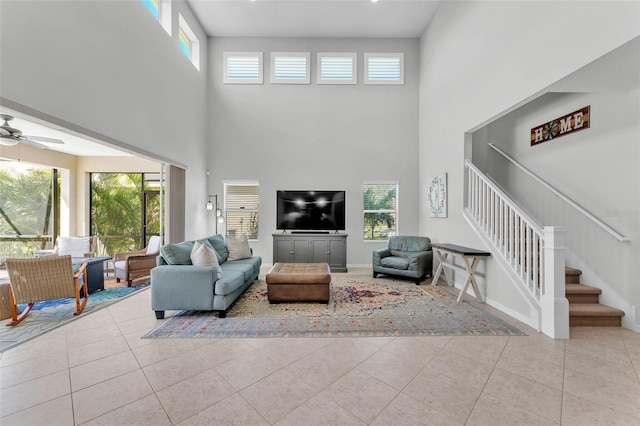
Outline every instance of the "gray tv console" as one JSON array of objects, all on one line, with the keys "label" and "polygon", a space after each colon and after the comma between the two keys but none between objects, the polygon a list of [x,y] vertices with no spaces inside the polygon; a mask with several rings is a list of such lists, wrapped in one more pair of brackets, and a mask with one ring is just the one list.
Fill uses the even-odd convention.
[{"label": "gray tv console", "polygon": [[347,262],[346,258],[347,248],[347,234],[339,233],[273,233],[273,263],[279,262],[284,263],[328,263],[332,272],[347,272]]}]

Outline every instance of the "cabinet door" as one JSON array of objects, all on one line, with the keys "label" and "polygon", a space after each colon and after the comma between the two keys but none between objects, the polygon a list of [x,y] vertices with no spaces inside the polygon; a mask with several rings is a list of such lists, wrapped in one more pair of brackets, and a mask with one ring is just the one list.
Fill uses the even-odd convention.
[{"label": "cabinet door", "polygon": [[310,240],[311,247],[312,261],[310,262],[317,263],[329,263],[329,246],[326,238],[319,239],[315,238]]},{"label": "cabinet door", "polygon": [[345,269],[346,272],[346,240],[341,238],[339,239],[330,239],[327,241],[328,245],[328,262],[332,270]]},{"label": "cabinet door", "polygon": [[293,246],[293,256],[292,263],[308,263],[310,258],[309,251],[309,242],[307,238],[301,239],[295,238],[292,240]]},{"label": "cabinet door", "polygon": [[290,239],[278,238],[274,238],[274,258],[273,263],[278,262],[287,263],[292,261],[293,257],[293,241]]}]

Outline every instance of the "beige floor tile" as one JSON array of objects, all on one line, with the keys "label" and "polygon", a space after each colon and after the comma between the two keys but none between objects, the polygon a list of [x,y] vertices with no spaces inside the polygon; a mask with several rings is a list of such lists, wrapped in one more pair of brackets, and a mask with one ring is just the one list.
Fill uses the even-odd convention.
[{"label": "beige floor tile", "polygon": [[319,395],[312,398],[294,410],[282,419],[274,424],[277,426],[324,426],[328,425],[337,426],[365,426],[366,424],[350,413],[324,396]]},{"label": "beige floor tile", "polygon": [[331,400],[366,423],[370,423],[380,412],[383,408],[387,405],[398,395],[399,391],[391,386],[386,384],[362,371],[357,370],[353,370],[335,382],[327,388],[320,394]]},{"label": "beige floor tile", "polygon": [[566,360],[566,368],[574,371],[599,377],[622,384],[639,385],[639,381],[632,364],[631,360],[627,358],[626,362],[622,363],[596,357],[592,356],[587,353],[581,353],[568,350]]},{"label": "beige floor tile", "polygon": [[70,368],[72,367],[104,358],[130,349],[126,341],[122,335],[118,335],[118,336],[96,341],[88,345],[71,347],[68,350]]},{"label": "beige floor tile", "polygon": [[496,365],[498,367],[504,370],[537,382],[554,388],[561,391],[563,384],[563,370],[562,366],[540,359],[538,351],[515,351],[507,348],[502,354]]},{"label": "beige floor tile", "polygon": [[123,334],[127,334],[135,332],[138,332],[140,336],[144,335],[150,330],[158,326],[159,324],[152,312],[148,312],[145,316],[141,317],[135,317],[131,319],[126,320],[122,320],[117,321],[117,325],[120,330]]},{"label": "beige floor tile", "polygon": [[511,336],[507,344],[503,353],[514,353],[525,354],[530,356],[534,356],[538,359],[555,365],[560,367],[564,367],[564,363],[566,348],[566,340],[554,340],[545,335],[540,333],[524,336]]},{"label": "beige floor tile", "polygon": [[529,412],[538,414],[546,419],[559,423],[561,414],[562,395],[561,391],[509,372],[500,368],[496,368],[492,374],[484,390],[485,393]]},{"label": "beige floor tile", "polygon": [[229,397],[180,423],[179,426],[209,426],[213,425],[236,426],[265,426],[269,425],[261,415],[254,409],[241,397],[237,394],[234,394]]},{"label": "beige floor tile", "polygon": [[178,423],[221,401],[234,393],[234,389],[214,370],[208,370],[197,375],[166,388],[158,392],[157,395],[173,424]]},{"label": "beige floor tile", "polygon": [[[263,416],[268,423],[274,423],[302,404],[315,394],[314,389],[290,371],[289,367],[275,373],[248,387],[240,391],[240,395]],[[269,395],[268,399],[264,395]]]},{"label": "beige floor tile", "polygon": [[608,406],[578,397],[565,392],[563,404],[562,425],[571,426],[597,425],[608,426],[636,426],[640,424],[640,417],[636,417],[614,410]]},{"label": "beige floor tile", "polygon": [[412,398],[404,394],[400,394],[369,424],[372,426],[385,426],[389,425],[400,426],[459,426],[463,424],[444,414],[431,408],[427,405]]},{"label": "beige floor tile", "polygon": [[555,425],[561,424],[548,419],[544,418],[509,403],[483,393],[479,399],[470,416],[466,424],[467,426],[502,425],[538,426]]},{"label": "beige floor tile", "polygon": [[256,349],[241,339],[224,339],[196,348],[197,352],[214,367],[223,364],[240,356],[256,351]]},{"label": "beige floor tile", "polygon": [[75,420],[78,424],[88,421],[138,400],[153,393],[152,388],[140,370],[134,371],[80,390],[72,394]]},{"label": "beige floor tile", "polygon": [[433,337],[400,337],[395,339],[383,348],[386,351],[392,353],[410,362],[418,361],[423,365],[427,365],[436,354],[451,340],[452,336],[435,336]]},{"label": "beige floor tile", "polygon": [[389,385],[401,391],[420,371],[423,367],[423,363],[419,360],[409,361],[383,349],[382,349],[357,366],[359,370],[363,371]]},{"label": "beige floor tile", "polygon": [[[335,339],[325,338],[298,338],[292,339],[275,339],[273,342],[258,346],[260,352],[282,366],[286,366],[319,349],[335,341]],[[251,345],[251,341],[246,340],[244,341]]]},{"label": "beige floor tile", "polygon": [[445,347],[446,350],[486,364],[494,365],[507,344],[509,337],[505,336],[456,336],[451,339]]},{"label": "beige floor tile", "polygon": [[129,350],[94,361],[90,362],[74,367],[69,370],[71,381],[72,391],[76,391],[116,377],[136,370],[140,368],[133,354]]},{"label": "beige floor tile", "polygon": [[34,359],[43,358],[57,352],[67,353],[66,336],[63,338],[46,336],[51,333],[47,333],[14,348],[2,353],[2,357],[0,360],[0,366],[5,367],[12,364],[19,363]]},{"label": "beige floor tile", "polygon": [[285,368],[318,392],[337,380],[355,367],[358,364],[354,361],[349,362],[341,360],[337,361],[330,355],[328,355],[324,348],[311,354]]},{"label": "beige floor tile", "polygon": [[233,386],[235,390],[240,390],[256,382],[282,368],[282,364],[276,363],[270,358],[264,355],[260,352],[254,351],[218,366],[215,369],[225,380]]},{"label": "beige floor tile", "polygon": [[585,339],[569,339],[566,344],[568,352],[576,352],[590,355],[590,356],[614,362],[623,363],[629,361],[629,356],[623,340],[619,339],[602,338],[600,339],[587,340]]},{"label": "beige floor tile", "polygon": [[564,392],[576,396],[578,396],[598,404],[602,404],[613,409],[636,417],[640,417],[640,385],[633,385],[617,383],[598,377],[568,369],[565,372],[565,381]]},{"label": "beige floor tile", "polygon": [[156,392],[160,390],[189,378],[212,368],[210,364],[196,351],[192,351],[181,353],[171,358],[159,362],[143,368],[143,372]]},{"label": "beige floor tile", "polygon": [[123,407],[113,410],[82,425],[85,426],[140,426],[144,425],[155,426],[171,426],[171,423],[163,408],[155,395],[149,395]]},{"label": "beige floor tile", "polygon": [[0,425],[5,426],[74,426],[72,402],[71,404],[71,395],[68,394],[63,396],[24,410],[8,416],[0,418]]},{"label": "beige floor tile", "polygon": [[11,364],[5,367],[0,367],[0,389],[9,387],[21,383],[25,382],[63,370],[67,370],[69,366],[68,361],[68,357],[66,351],[61,351],[53,353],[41,358],[30,359],[23,362]]},{"label": "beige floor tile", "polygon": [[403,391],[403,393],[421,402],[430,408],[438,411],[448,416],[461,423],[466,421],[474,406],[480,394],[479,390],[451,379],[427,368],[426,367]]},{"label": "beige floor tile", "polygon": [[132,350],[141,367],[145,367],[150,365],[173,357],[180,354],[193,350],[193,347],[189,341],[185,339],[149,339],[149,343],[138,347],[132,348]]},{"label": "beige floor tile", "polygon": [[487,364],[481,361],[469,358],[450,351],[446,348],[435,356],[426,368],[432,371],[436,371],[440,374],[448,377],[459,382],[475,388],[479,390],[483,389],[494,367],[493,364]]},{"label": "beige floor tile", "polygon": [[0,390],[0,412],[2,416],[7,416],[16,412],[30,408],[70,393],[70,388],[69,375],[67,370],[63,370],[58,372]]}]

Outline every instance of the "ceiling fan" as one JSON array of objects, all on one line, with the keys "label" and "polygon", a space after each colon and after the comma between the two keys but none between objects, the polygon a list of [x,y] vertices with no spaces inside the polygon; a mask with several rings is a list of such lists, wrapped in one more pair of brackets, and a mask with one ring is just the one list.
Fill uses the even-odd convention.
[{"label": "ceiling fan", "polygon": [[13,146],[19,143],[23,143],[40,149],[47,149],[48,147],[39,142],[62,144],[64,144],[63,140],[44,137],[22,135],[21,131],[15,128],[12,128],[8,123],[15,118],[14,117],[6,114],[0,114],[0,119],[4,120],[4,124],[0,127],[0,145],[9,146]]}]

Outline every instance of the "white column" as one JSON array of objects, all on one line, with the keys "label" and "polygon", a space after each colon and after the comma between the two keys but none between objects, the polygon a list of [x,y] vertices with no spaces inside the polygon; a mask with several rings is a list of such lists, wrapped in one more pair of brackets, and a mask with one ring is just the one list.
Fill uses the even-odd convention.
[{"label": "white column", "polygon": [[542,307],[542,332],[547,335],[555,339],[569,339],[569,304],[565,294],[565,256],[564,237],[565,231],[563,227],[559,227],[545,226],[544,231],[544,292],[541,299]]}]

